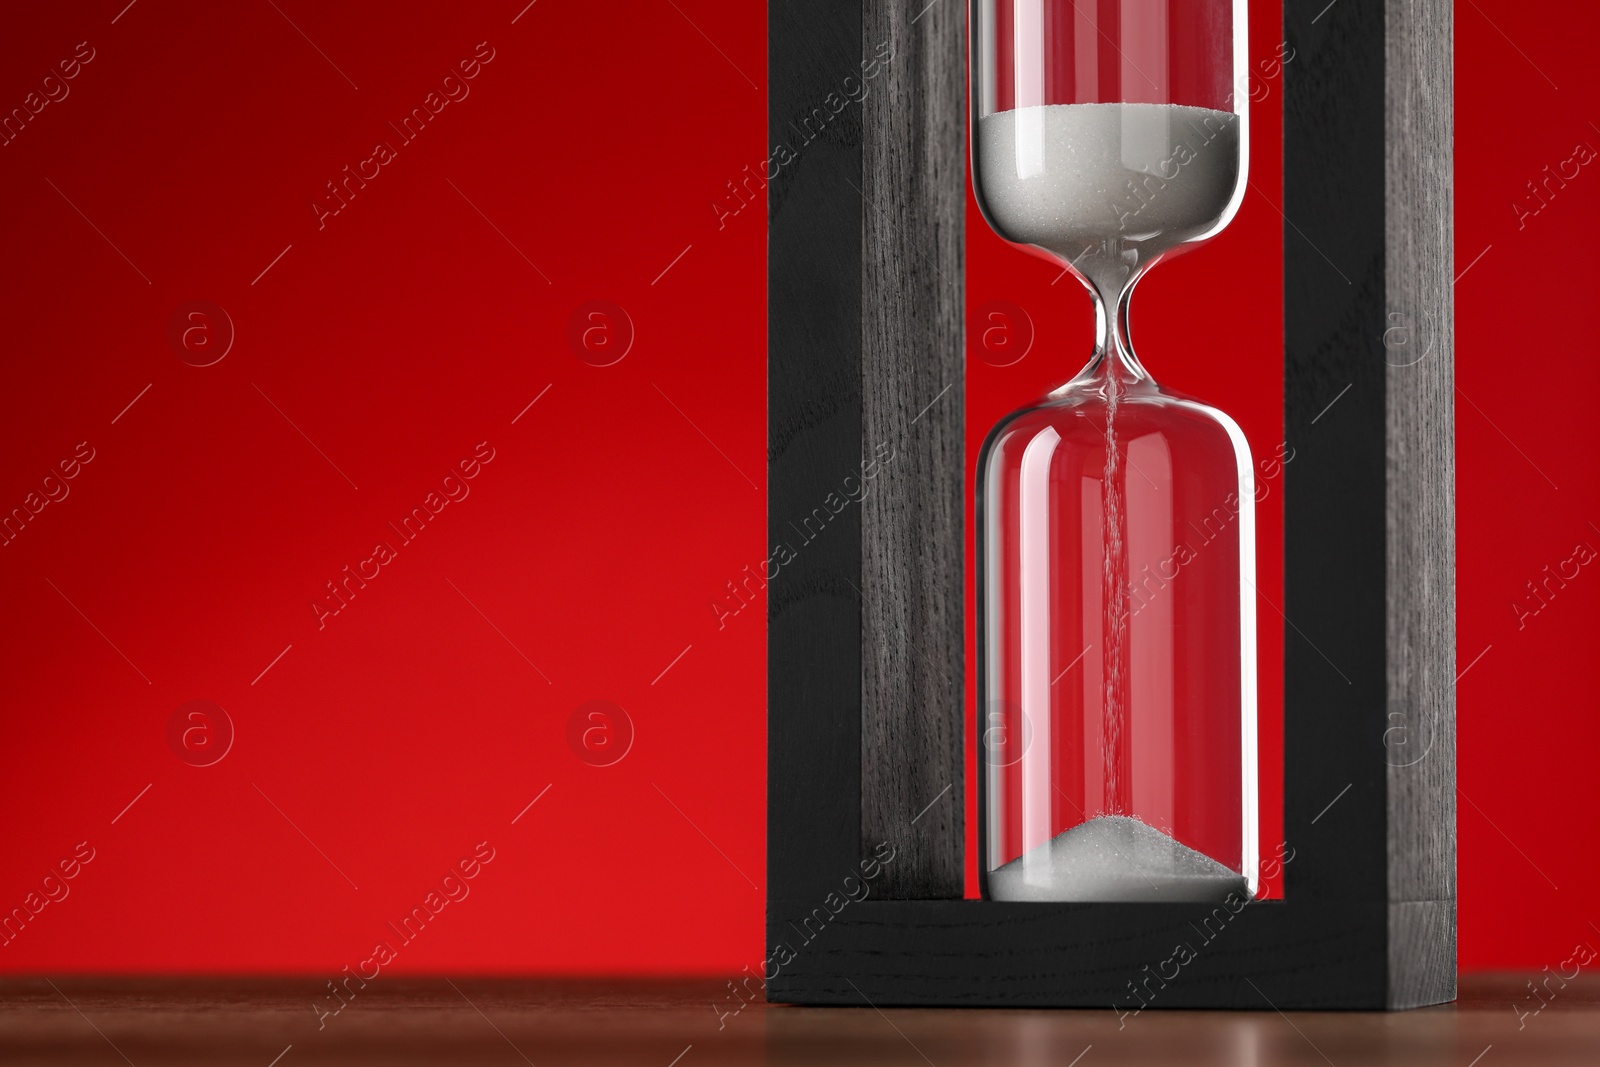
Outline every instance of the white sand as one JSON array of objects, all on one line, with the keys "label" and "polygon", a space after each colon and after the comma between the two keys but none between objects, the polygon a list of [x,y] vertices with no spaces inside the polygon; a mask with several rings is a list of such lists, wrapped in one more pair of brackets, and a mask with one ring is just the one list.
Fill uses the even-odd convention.
[{"label": "white sand", "polygon": [[[1035,106],[992,114],[980,119],[978,131],[979,191],[994,227],[1008,240],[1040,246],[1092,273],[1116,261],[1122,270],[1210,232],[1226,219],[1240,179],[1239,121],[1234,113],[1177,105],[1108,103]],[[1111,239],[1114,247],[1086,251]]]},{"label": "white sand", "polygon": [[1245,878],[1222,864],[1186,846],[1136,818],[1125,816],[1100,816],[1074,827],[987,875],[990,899],[1009,901],[1153,901],[1222,902],[1231,892],[1246,900],[1250,894]]}]

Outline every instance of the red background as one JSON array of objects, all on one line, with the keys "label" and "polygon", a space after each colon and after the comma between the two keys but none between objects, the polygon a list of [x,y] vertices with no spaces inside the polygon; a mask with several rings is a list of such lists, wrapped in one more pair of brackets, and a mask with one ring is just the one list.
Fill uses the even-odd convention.
[{"label": "red background", "polygon": [[[95,456],[0,554],[4,745],[0,745],[0,912],[19,906],[82,840],[95,857],[0,953],[0,971],[336,972],[358,962],[482,840],[495,857],[392,966],[401,972],[733,972],[762,958],[764,599],[721,620],[712,605],[764,557],[764,231],[760,205],[738,211],[727,184],[766,159],[763,7],[729,0],[352,5],[116,1],[13,13],[0,44],[0,110],[15,108],[84,40],[95,56],[0,154],[0,299],[6,330],[0,409],[0,509],[9,514],[84,440]],[[1595,639],[1598,587],[1585,570],[1519,623],[1514,601],[1581,542],[1600,546],[1593,418],[1594,265],[1578,253],[1596,237],[1600,179],[1586,167],[1518,226],[1523,185],[1600,137],[1589,109],[1600,83],[1586,48],[1600,22],[1590,5],[1473,0],[1458,11],[1457,172],[1461,964],[1468,968],[1556,965],[1581,940],[1600,943],[1595,696],[1580,672]],[[1281,79],[1255,111],[1252,190],[1235,225],[1211,246],[1153,273],[1135,310],[1140,353],[1156,375],[1239,416],[1259,457],[1277,445],[1277,103]],[[1037,329],[1033,351],[1008,368],[970,360],[970,432],[1076,369],[1089,334],[1087,299],[1046,263],[998,243],[974,217],[969,226],[971,314],[998,297],[1025,308]],[[485,440],[495,459],[322,628],[310,605]],[[495,58],[322,229],[311,204],[484,41]],[[173,710],[196,699],[224,707],[237,735],[220,763],[189,766],[167,742]],[[237,333],[225,359],[197,369],[167,339],[174,312],[194,299],[221,305]],[[578,358],[568,334],[575,311],[597,299],[622,307],[634,326],[626,357],[602,368]],[[595,699],[626,709],[633,744],[614,766],[592,766],[568,735],[573,714]],[[1257,4],[1252,62],[1276,52],[1274,5]],[[1263,508],[1263,592],[1282,586],[1269,565],[1279,514]]]}]

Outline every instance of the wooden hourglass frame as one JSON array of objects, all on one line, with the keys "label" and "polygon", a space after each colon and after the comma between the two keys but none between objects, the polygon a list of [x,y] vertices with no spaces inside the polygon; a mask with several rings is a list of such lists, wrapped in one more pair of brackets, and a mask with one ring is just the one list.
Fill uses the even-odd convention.
[{"label": "wooden hourglass frame", "polygon": [[[1284,37],[1297,58],[1284,67],[1284,437],[1303,446],[1283,475],[1285,608],[1283,794],[1285,839],[1284,898],[1231,905],[1177,901],[1073,903],[964,899],[967,732],[964,674],[963,256],[968,13],[956,2],[904,5],[883,0],[769,2],[769,134],[776,145],[813,131],[771,180],[769,195],[769,532],[775,544],[841,480],[874,468],[871,490],[792,560],[769,588],[767,998],[800,1004],[1268,1008],[1402,1008],[1449,1001],[1455,994],[1453,388],[1451,3],[1441,0],[1283,7]],[[868,93],[854,92],[848,116],[825,102],[876,57]],[[1385,347],[1396,320],[1413,325],[1414,349]],[[1337,394],[1338,418],[1313,422]]]}]

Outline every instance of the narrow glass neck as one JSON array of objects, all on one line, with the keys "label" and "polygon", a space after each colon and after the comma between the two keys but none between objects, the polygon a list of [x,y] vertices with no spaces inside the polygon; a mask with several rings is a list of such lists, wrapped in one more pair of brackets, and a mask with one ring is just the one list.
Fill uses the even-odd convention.
[{"label": "narrow glass neck", "polygon": [[1140,364],[1133,350],[1129,325],[1129,307],[1133,290],[1143,271],[1127,274],[1117,271],[1104,272],[1089,270],[1077,275],[1093,297],[1096,335],[1094,351],[1089,361],[1077,375],[1057,392],[1091,383],[1108,387],[1117,392],[1129,386],[1151,382],[1150,375]]}]

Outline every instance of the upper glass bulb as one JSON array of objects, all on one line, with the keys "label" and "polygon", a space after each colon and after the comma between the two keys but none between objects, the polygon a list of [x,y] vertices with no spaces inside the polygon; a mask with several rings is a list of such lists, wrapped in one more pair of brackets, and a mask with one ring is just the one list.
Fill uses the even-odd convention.
[{"label": "upper glass bulb", "polygon": [[1104,296],[1113,297],[1164,253],[1214,235],[1231,220],[1242,198],[1246,178],[1247,112],[1244,96],[1233,91],[1242,75],[1245,4],[1231,0],[977,0],[974,9],[973,175],[978,200],[992,228],[1011,241],[1038,247],[1068,264]]}]

